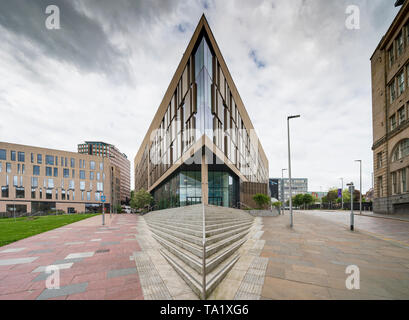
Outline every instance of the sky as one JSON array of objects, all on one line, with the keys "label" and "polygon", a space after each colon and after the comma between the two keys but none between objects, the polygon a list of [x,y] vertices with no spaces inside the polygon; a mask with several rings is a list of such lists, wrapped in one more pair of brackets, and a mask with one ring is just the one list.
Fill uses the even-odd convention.
[{"label": "sky", "polygon": [[[131,177],[133,177],[133,160],[201,16],[205,14],[269,161],[270,177],[281,177],[281,168],[288,168],[287,149],[287,115],[300,114],[302,118],[291,120],[291,143],[292,177],[309,178],[309,191],[325,191],[333,187],[341,187],[341,179],[359,186],[359,164],[353,160],[362,159],[363,193],[372,187],[372,109],[370,57],[396,15],[395,0],[253,0],[199,0],[195,1],[163,0],[78,0],[62,1],[0,0],[0,141],[58,149],[77,152],[77,144],[87,140],[104,141],[113,144],[126,154],[131,162]],[[60,29],[46,29],[46,7],[51,3],[58,6],[60,13]],[[346,8],[353,3],[359,8],[359,29],[348,30]]]}]

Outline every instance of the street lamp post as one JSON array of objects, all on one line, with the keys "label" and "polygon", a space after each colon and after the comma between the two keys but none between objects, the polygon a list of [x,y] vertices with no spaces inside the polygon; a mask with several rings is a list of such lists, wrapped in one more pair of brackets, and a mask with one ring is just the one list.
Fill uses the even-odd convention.
[{"label": "street lamp post", "polygon": [[340,178],[342,182],[341,195],[342,209],[343,210],[344,209],[343,194],[343,178]]},{"label": "street lamp post", "polygon": [[359,198],[360,206],[360,213],[362,216],[362,160],[355,160],[355,162],[359,162],[360,164],[360,200]]},{"label": "street lamp post", "polygon": [[282,204],[281,209],[282,207],[282,212],[284,215],[284,210],[285,206],[284,201],[284,179],[283,172],[286,171],[287,171],[287,169],[283,169],[281,170],[282,172],[282,177],[280,189],[280,192]]},{"label": "street lamp post", "polygon": [[354,186],[353,182],[347,184],[347,187],[348,185],[351,196],[351,206],[350,223],[350,230],[353,231],[354,231],[354,215],[353,204],[353,200]]},{"label": "street lamp post", "polygon": [[287,117],[287,121],[288,141],[288,164],[289,180],[290,196],[289,200],[290,208],[290,226],[292,229],[293,225],[293,217],[292,198],[292,190],[291,171],[291,164],[290,145],[290,134],[289,121],[290,119],[299,118],[300,116],[301,115],[297,115],[295,116],[289,116]]}]

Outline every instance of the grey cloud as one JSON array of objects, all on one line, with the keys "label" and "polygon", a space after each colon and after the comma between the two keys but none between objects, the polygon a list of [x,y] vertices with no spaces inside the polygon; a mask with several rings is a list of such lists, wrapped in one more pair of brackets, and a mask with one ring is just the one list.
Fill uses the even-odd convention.
[{"label": "grey cloud", "polygon": [[[0,1],[0,25],[8,31],[23,38],[40,49],[42,54],[62,62],[72,64],[77,67],[80,71],[102,73],[119,81],[130,78],[127,65],[127,57],[109,41],[109,37],[104,31],[101,25],[80,11],[73,1],[56,0],[52,2],[59,7],[61,30],[50,30],[45,27],[46,16],[45,9],[51,2],[45,0],[32,1],[20,0]],[[33,63],[36,58],[34,51],[28,52],[22,44],[17,43],[15,47],[17,60],[28,68],[27,59]]]}]

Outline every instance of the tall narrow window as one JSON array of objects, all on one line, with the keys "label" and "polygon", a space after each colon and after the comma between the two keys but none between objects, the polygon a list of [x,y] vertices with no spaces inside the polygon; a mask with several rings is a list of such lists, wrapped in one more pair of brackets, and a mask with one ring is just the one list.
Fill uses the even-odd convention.
[{"label": "tall narrow window", "polygon": [[401,31],[396,40],[397,48],[397,53],[398,57],[402,55],[404,47],[403,33]]},{"label": "tall narrow window", "polygon": [[10,153],[11,157],[11,161],[16,161],[16,151],[11,151]]},{"label": "tall narrow window", "polygon": [[405,88],[405,80],[404,71],[402,71],[398,76],[398,81],[399,95],[400,95],[404,92]]},{"label": "tall narrow window", "polygon": [[394,50],[393,46],[388,50],[389,62],[389,67],[390,67],[394,64],[395,58],[394,54]]},{"label": "tall narrow window", "polygon": [[395,172],[391,173],[392,187],[392,194],[396,194],[397,192],[397,174],[398,173]]},{"label": "tall narrow window", "polygon": [[405,107],[401,107],[398,111],[398,125],[400,125],[406,120],[406,116]]},{"label": "tall narrow window", "polygon": [[405,168],[401,170],[400,171],[400,175],[401,187],[401,191],[402,193],[406,193],[408,189],[407,186],[407,169]]},{"label": "tall narrow window", "polygon": [[391,131],[395,129],[396,127],[396,116],[395,114],[391,117],[390,118],[390,129]]},{"label": "tall narrow window", "polygon": [[6,154],[6,150],[4,149],[0,149],[0,160],[7,160],[6,157],[7,159]]},{"label": "tall narrow window", "polygon": [[25,162],[25,153],[23,152],[18,152],[18,161],[21,162]]},{"label": "tall narrow window", "polygon": [[40,175],[40,166],[34,165],[33,166],[33,175],[38,175],[36,176]]}]

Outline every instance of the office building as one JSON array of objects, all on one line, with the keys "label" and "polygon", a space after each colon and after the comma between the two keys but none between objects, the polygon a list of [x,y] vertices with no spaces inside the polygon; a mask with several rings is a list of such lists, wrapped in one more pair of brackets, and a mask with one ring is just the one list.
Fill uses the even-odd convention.
[{"label": "office building", "polygon": [[108,158],[111,164],[116,167],[117,173],[117,177],[119,177],[120,183],[120,199],[122,203],[128,203],[130,199],[130,162],[125,154],[121,152],[113,145],[104,142],[94,141],[85,141],[85,143],[78,145],[78,152],[82,154],[96,155]]},{"label": "office building", "polygon": [[[270,188],[271,192],[275,192],[274,194],[278,196],[278,200],[284,203],[289,200],[290,194],[290,188],[289,179],[287,178],[281,179],[283,178],[269,178],[270,184]],[[304,194],[308,193],[308,179],[304,178],[292,178],[292,195],[293,197],[298,194]]]},{"label": "office building", "polygon": [[106,195],[105,207],[108,213],[112,204],[118,203],[118,196],[115,192],[116,187],[115,180],[115,167],[105,158],[72,152],[8,143],[0,141],[0,185],[1,189],[0,200],[0,212],[30,213],[63,211],[67,213],[101,211],[102,207],[101,196]]}]

